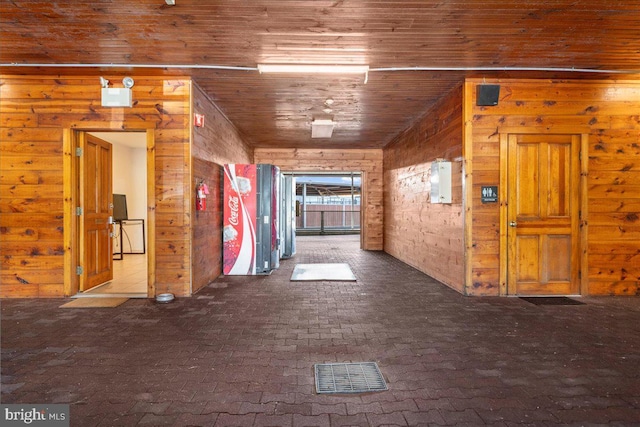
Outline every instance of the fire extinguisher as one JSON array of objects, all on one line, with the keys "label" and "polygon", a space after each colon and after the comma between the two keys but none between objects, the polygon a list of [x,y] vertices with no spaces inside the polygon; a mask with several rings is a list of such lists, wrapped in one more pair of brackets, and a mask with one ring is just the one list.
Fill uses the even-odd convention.
[{"label": "fire extinguisher", "polygon": [[205,183],[201,181],[196,187],[196,211],[206,211],[206,197],[209,193],[208,187]]}]

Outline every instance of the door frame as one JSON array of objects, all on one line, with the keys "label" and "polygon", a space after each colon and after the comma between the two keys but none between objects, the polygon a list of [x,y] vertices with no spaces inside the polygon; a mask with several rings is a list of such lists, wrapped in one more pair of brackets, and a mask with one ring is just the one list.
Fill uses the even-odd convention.
[{"label": "door frame", "polygon": [[[79,221],[75,212],[80,203],[79,197],[80,171],[80,157],[76,156],[76,149],[79,145],[81,134],[91,132],[110,132],[114,129],[89,129],[64,128],[63,133],[63,193],[64,213],[63,224],[64,264],[64,296],[73,296],[79,292],[79,279],[76,271],[79,261],[80,244]],[[146,166],[147,178],[147,228],[147,296],[152,299],[155,295],[155,141],[154,129],[128,129],[114,132],[146,132],[147,162]]]},{"label": "door frame", "polygon": [[528,127],[507,127],[498,129],[500,145],[500,163],[499,198],[500,202],[499,211],[500,218],[499,227],[499,263],[499,290],[500,296],[513,296],[508,293],[508,242],[507,235],[509,227],[507,223],[508,217],[508,147],[509,135],[516,134],[543,134],[568,135],[580,137],[580,156],[579,160],[580,168],[580,178],[578,195],[579,201],[578,235],[579,253],[579,291],[582,296],[588,295],[588,220],[588,158],[589,128],[581,126],[573,127],[542,127],[530,126]]}]

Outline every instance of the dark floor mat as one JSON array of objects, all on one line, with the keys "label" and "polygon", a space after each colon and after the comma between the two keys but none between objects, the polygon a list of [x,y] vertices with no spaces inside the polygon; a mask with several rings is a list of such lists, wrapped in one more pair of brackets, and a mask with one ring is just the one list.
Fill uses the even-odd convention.
[{"label": "dark floor mat", "polygon": [[523,300],[535,305],[584,305],[584,303],[570,298],[564,297],[519,297]]}]

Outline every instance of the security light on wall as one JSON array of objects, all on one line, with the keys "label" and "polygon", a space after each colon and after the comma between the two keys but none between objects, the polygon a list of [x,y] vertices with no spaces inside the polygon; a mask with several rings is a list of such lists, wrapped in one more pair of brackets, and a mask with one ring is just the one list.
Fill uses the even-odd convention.
[{"label": "security light on wall", "polygon": [[129,89],[133,87],[135,83],[133,78],[129,77],[124,77],[122,81],[124,87]]},{"label": "security light on wall", "polygon": [[322,119],[317,119],[312,122],[312,138],[331,138],[333,130],[335,124],[332,120]]}]

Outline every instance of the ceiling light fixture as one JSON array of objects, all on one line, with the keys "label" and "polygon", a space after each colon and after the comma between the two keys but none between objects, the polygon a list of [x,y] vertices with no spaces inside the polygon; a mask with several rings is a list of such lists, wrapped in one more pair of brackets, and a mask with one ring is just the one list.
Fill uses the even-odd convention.
[{"label": "ceiling light fixture", "polygon": [[169,5],[175,5],[175,0],[165,0],[166,4]]},{"label": "ceiling light fixture", "polygon": [[313,74],[365,74],[365,84],[367,79],[369,69],[369,65],[321,65],[299,64],[258,64],[257,66],[259,73],[290,73]]},{"label": "ceiling light fixture", "polygon": [[331,138],[333,130],[335,124],[332,120],[322,119],[315,119],[312,123],[312,138]]},{"label": "ceiling light fixture", "polygon": [[369,65],[322,65],[300,64],[258,64],[257,67],[260,73],[324,73],[347,74],[363,74],[369,71]]}]

